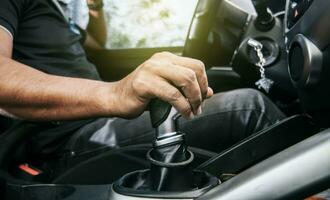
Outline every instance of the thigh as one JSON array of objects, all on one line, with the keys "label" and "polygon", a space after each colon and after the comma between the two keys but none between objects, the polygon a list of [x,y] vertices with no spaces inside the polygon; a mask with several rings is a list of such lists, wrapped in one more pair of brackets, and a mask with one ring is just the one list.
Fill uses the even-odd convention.
[{"label": "thigh", "polygon": [[[221,93],[215,95],[211,99],[206,100],[202,108],[204,113],[191,120],[186,120],[182,118],[179,121],[179,130],[186,134],[188,145],[213,151],[218,152],[230,146],[248,136],[284,118],[284,114],[266,97],[258,91],[250,89],[241,89],[229,92]],[[84,151],[101,147],[106,146],[110,148],[118,148],[131,145],[146,143],[151,143],[154,139],[155,134],[150,121],[149,113],[145,112],[139,118],[128,120],[119,118],[103,119],[99,119],[92,123],[86,125],[76,132],[68,144],[68,148],[75,151]]]},{"label": "thigh", "polygon": [[104,118],[98,119],[93,122],[86,125],[81,128],[73,134],[66,146],[66,151],[73,151],[76,153],[90,151],[105,147],[108,149],[117,149],[121,147],[132,145],[147,143],[151,143],[154,138],[154,131],[151,125],[149,114],[147,111],[137,118],[128,120],[120,118]]},{"label": "thigh", "polygon": [[229,147],[250,135],[259,131],[283,119],[286,116],[273,104],[271,100],[261,93],[252,89],[241,89],[228,92],[215,94],[211,99],[205,101],[205,103],[202,108],[203,109],[203,113],[191,120],[180,119],[180,128],[187,136],[187,141],[188,145],[209,150],[216,152],[219,152]]},{"label": "thigh", "polygon": [[[283,113],[266,97],[262,94],[254,90],[248,89],[242,89],[229,92],[216,94],[214,97],[206,101],[203,107],[203,113],[191,120],[186,120],[182,118],[179,121],[179,130],[187,135],[187,145],[214,152],[219,152],[227,148],[248,136],[263,129],[268,126],[271,125],[284,118]],[[149,113],[146,112],[137,118],[132,120],[128,120],[117,118],[105,119],[99,119],[84,126],[74,133],[66,145],[65,152],[70,152],[62,154],[60,161],[49,162],[50,169],[53,169],[55,165],[60,173],[73,166],[106,151],[132,145],[147,143],[151,144],[154,139],[155,134],[150,122]]]}]

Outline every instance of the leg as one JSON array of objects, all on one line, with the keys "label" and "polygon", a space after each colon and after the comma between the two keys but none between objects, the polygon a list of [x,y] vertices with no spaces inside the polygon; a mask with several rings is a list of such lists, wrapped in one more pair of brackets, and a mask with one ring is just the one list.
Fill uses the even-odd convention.
[{"label": "leg", "polygon": [[[269,126],[284,118],[284,114],[266,97],[262,94],[255,90],[247,89],[242,89],[229,92],[216,94],[214,97],[206,101],[203,107],[203,114],[190,121],[183,119],[179,121],[180,128],[186,135],[188,145],[191,146],[215,152],[219,152],[229,147],[248,136]],[[118,118],[104,119],[99,119],[85,125],[73,133],[68,142],[65,143],[64,148],[55,152],[61,157],[49,158],[49,162],[44,162],[46,159],[41,159],[46,165],[42,169],[56,169],[59,173],[85,160],[98,155],[103,152],[126,146],[140,144],[151,144],[154,138],[154,132],[150,122],[149,113],[147,112],[141,116],[132,120],[127,120]]]},{"label": "leg", "polygon": [[275,123],[280,120],[284,119],[285,115],[265,96],[261,93],[255,90],[249,89],[241,89],[217,94],[205,102],[203,109],[203,114],[190,121],[182,119],[181,122],[181,128],[187,135],[187,141],[190,146],[192,146],[217,152],[221,151],[229,147],[250,135],[259,131]]},{"label": "leg", "polygon": [[147,143],[151,143],[154,137],[154,131],[151,125],[149,114],[149,112],[145,112],[139,117],[135,119],[128,120],[120,118],[102,118],[84,126],[77,131],[69,141],[66,146],[66,151],[73,151],[76,153],[81,153],[102,147],[108,147],[108,149],[116,149],[122,147],[131,145]]},{"label": "leg", "polygon": [[[188,145],[213,151],[218,152],[228,147],[250,135],[284,118],[284,114],[266,97],[258,91],[250,89],[241,89],[217,94],[212,98],[206,101],[203,107],[203,114],[190,121],[180,119],[180,129],[187,134]],[[138,118],[131,120],[127,120],[118,118],[110,119],[100,119],[83,127],[75,133],[69,144],[68,148],[77,152],[83,152],[100,146],[107,146],[111,148],[117,148],[134,144],[151,143],[153,139],[154,135],[150,122],[149,113],[147,112]]]}]

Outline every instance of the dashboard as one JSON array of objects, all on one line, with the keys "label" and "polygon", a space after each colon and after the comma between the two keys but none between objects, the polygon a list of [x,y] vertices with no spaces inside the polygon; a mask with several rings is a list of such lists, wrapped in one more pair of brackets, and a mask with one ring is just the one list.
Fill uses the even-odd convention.
[{"label": "dashboard", "polygon": [[330,92],[329,88],[330,82],[330,22],[330,0],[287,0],[284,30],[286,47],[288,54],[289,71],[292,81],[296,87],[300,100],[304,108],[307,112],[330,117]]},{"label": "dashboard", "polygon": [[287,12],[288,12],[287,24],[287,28],[290,28],[303,16],[310,6],[312,4],[313,0],[289,0],[287,9],[288,8]]}]

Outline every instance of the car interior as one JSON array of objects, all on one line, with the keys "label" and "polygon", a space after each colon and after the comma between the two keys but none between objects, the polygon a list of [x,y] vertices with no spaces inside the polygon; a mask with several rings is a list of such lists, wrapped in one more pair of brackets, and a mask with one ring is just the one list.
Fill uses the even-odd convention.
[{"label": "car interior", "polygon": [[[156,139],[153,144],[135,145],[78,158],[72,163],[66,163],[69,167],[64,172],[46,168],[40,163],[33,163],[37,168],[29,167],[32,161],[25,143],[27,137],[38,130],[34,124],[17,124],[13,131],[9,120],[4,117],[0,117],[0,199],[39,200],[83,200],[92,199],[96,200],[123,199],[131,200],[156,199],[215,199],[307,199],[330,188],[330,92],[329,88],[330,78],[330,1],[317,0],[199,0],[189,30],[184,47],[143,48],[135,49],[108,49],[91,52],[90,60],[95,63],[104,81],[118,81],[134,70],[133,66],[137,66],[156,52],[165,51],[202,60],[206,66],[210,85],[216,93],[243,88],[252,88],[260,90],[272,100],[286,115],[285,119],[251,136],[219,153],[185,146],[185,137],[175,129],[177,113],[170,112],[171,106],[163,102],[155,100],[150,107],[151,121],[155,129]],[[166,160],[175,154],[177,159]],[[257,63],[264,59],[261,68]],[[259,80],[271,80],[267,84]],[[170,152],[172,147],[176,148],[175,152]],[[24,164],[28,171],[21,169]]]}]

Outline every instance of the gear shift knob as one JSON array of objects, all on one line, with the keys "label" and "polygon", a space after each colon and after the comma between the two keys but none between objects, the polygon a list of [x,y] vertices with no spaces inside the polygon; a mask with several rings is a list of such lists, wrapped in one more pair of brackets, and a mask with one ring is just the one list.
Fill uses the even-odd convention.
[{"label": "gear shift knob", "polygon": [[169,103],[162,101],[158,99],[154,99],[156,100],[152,100],[149,106],[151,121],[152,125],[156,130],[156,139],[160,139],[166,136],[170,133],[175,133],[177,130],[177,120],[182,116],[174,110],[173,110],[171,105]]},{"label": "gear shift knob", "polygon": [[152,126],[155,128],[156,128],[165,121],[168,117],[171,111],[172,106],[168,103],[158,99],[155,99],[150,102],[149,107],[150,114]]}]

